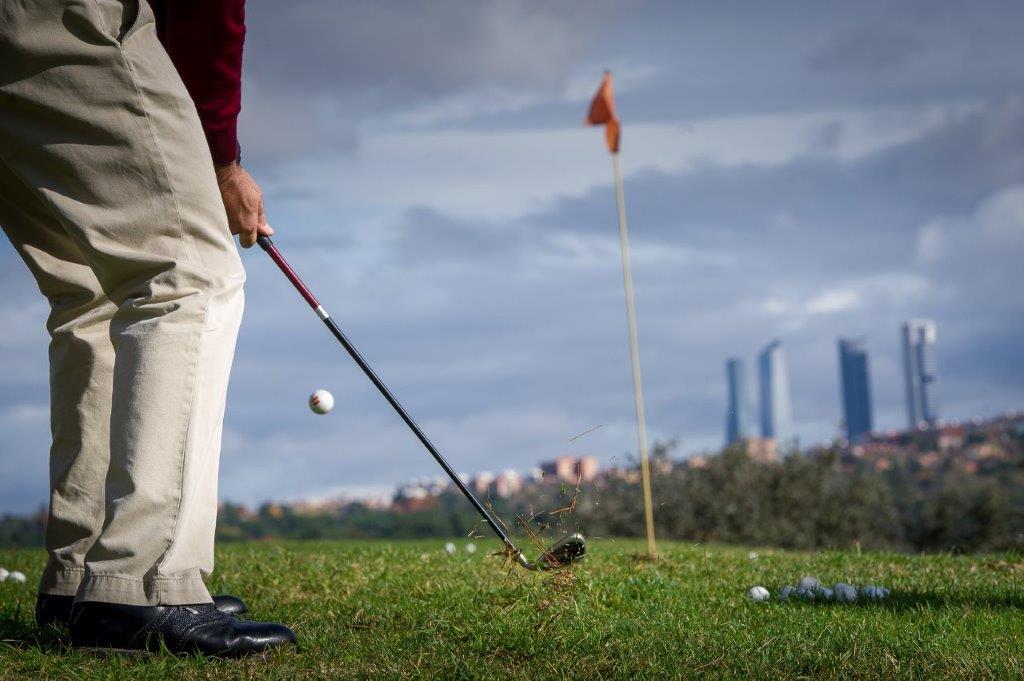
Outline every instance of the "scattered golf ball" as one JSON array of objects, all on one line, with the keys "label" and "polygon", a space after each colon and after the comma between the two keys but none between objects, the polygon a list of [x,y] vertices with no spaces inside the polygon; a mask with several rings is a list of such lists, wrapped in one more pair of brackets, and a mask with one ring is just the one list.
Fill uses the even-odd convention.
[{"label": "scattered golf ball", "polygon": [[834,600],[843,603],[852,603],[857,601],[857,590],[853,587],[844,583],[837,583],[833,586]]},{"label": "scattered golf ball", "polygon": [[759,557],[758,553],[753,551],[748,554],[748,559],[752,561],[756,561]]},{"label": "scattered golf ball", "polygon": [[465,548],[466,552],[472,554],[476,552],[476,547],[474,543],[468,543]]},{"label": "scattered golf ball", "polygon": [[455,543],[449,542],[445,544],[444,550],[449,554],[453,554],[456,552],[456,548],[454,544]]},{"label": "scattered golf ball", "polygon": [[0,582],[2,582],[6,580],[9,574],[8,570],[4,568],[0,567]]},{"label": "scattered golf ball", "polygon": [[816,577],[806,576],[801,578],[797,584],[798,588],[805,589],[815,590],[821,587],[821,583]]},{"label": "scattered golf ball", "polygon": [[334,406],[334,399],[332,394],[328,391],[324,389],[318,389],[312,393],[309,399],[309,406],[314,413],[322,415],[330,412]]},{"label": "scattered golf ball", "polygon": [[889,590],[883,587],[872,585],[861,587],[860,594],[863,598],[870,600],[882,600],[888,597],[889,593]]},{"label": "scattered golf ball", "polygon": [[7,577],[8,580],[13,582],[20,583],[24,583],[26,580],[26,576],[22,572],[16,571],[11,571]]},{"label": "scattered golf ball", "polygon": [[[865,586],[858,588],[845,583],[835,583],[832,588],[826,587],[813,577],[803,577],[796,587],[789,585],[783,586],[778,593],[779,600],[785,601],[794,599],[808,601],[833,601],[839,603],[855,603],[859,599],[879,601],[888,598],[890,591],[884,587],[873,585]],[[751,595],[754,589],[747,593],[753,599]]]},{"label": "scattered golf ball", "polygon": [[759,586],[754,586],[749,589],[746,594],[746,597],[753,601],[758,602],[767,601],[770,597],[770,593],[765,587]]},{"label": "scattered golf ball", "polygon": [[805,601],[812,601],[816,599],[817,595],[817,590],[809,588],[799,587],[792,592],[792,596]]}]

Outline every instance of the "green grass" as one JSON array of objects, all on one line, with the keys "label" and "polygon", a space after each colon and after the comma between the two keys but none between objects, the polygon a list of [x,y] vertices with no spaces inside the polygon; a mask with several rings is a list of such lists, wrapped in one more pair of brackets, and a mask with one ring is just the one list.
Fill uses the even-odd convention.
[{"label": "green grass", "polygon": [[[931,677],[1024,677],[1024,556],[913,556],[873,553],[798,553],[763,549],[755,562],[744,548],[663,543],[657,563],[636,559],[643,544],[632,541],[591,541],[589,558],[575,572],[575,584],[552,584],[550,576],[502,571],[499,559],[483,556],[491,542],[477,541],[482,550],[471,556],[461,551],[464,539],[456,556],[445,555],[441,541],[253,544],[222,545],[211,589],[245,596],[256,617],[282,621],[296,628],[303,647],[243,661],[94,655],[72,651],[58,636],[36,633],[32,619],[34,584],[43,564],[40,552],[0,551],[0,565],[27,572],[30,584],[0,583],[0,678],[136,678],[173,676],[181,678],[496,678],[833,677],[856,678]],[[746,601],[744,591],[757,583],[774,591],[808,573],[826,582],[878,583],[893,589],[889,601],[851,605]]]}]

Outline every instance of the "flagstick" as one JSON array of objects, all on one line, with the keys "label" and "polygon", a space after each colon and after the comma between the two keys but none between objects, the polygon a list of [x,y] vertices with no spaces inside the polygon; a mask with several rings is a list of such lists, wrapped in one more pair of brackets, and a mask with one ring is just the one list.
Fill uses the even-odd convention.
[{"label": "flagstick", "polygon": [[621,248],[633,381],[638,438],[641,462],[641,471],[648,547],[651,558],[656,555],[648,450],[644,404],[639,357],[636,316],[630,254],[622,177],[618,151],[612,154]]}]

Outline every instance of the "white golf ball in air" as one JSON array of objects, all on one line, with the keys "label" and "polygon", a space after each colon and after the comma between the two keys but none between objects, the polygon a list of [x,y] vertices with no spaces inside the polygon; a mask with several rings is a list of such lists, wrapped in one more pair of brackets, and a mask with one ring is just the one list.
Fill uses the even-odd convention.
[{"label": "white golf ball in air", "polygon": [[328,391],[324,389],[318,389],[312,393],[309,399],[309,406],[314,413],[322,415],[326,414],[332,410],[334,406],[334,399],[332,394]]},{"label": "white golf ball in air", "polygon": [[759,586],[754,586],[747,591],[746,595],[748,599],[757,602],[762,602],[767,601],[770,597],[770,593],[765,587]]}]

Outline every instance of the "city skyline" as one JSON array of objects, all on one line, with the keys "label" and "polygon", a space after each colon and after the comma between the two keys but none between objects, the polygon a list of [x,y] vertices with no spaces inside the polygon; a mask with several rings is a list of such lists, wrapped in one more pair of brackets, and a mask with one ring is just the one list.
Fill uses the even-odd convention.
[{"label": "city skyline", "polygon": [[[936,323],[927,319],[909,319],[900,325],[903,379],[908,428],[914,429],[939,423],[935,392],[938,376],[935,360]],[[842,337],[837,340],[841,427],[848,441],[857,442],[875,432],[869,356],[865,337]],[[760,436],[790,445],[792,421],[788,363],[781,340],[775,339],[758,353],[758,402],[755,408],[759,416]],[[746,382],[745,362],[740,357],[728,357],[726,361],[726,446],[750,439],[753,435],[749,417],[751,407]]]}]

